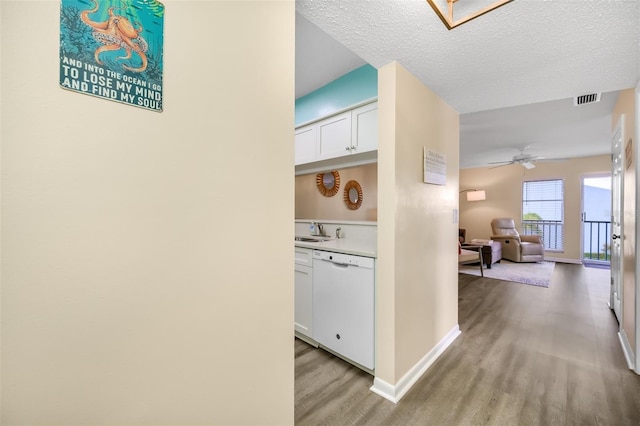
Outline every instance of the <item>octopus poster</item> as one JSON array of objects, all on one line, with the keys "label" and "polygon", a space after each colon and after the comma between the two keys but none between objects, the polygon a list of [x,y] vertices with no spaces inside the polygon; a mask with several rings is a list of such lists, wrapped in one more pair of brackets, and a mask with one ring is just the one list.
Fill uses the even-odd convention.
[{"label": "octopus poster", "polygon": [[164,6],[156,0],[61,0],[60,27],[60,84],[62,88],[127,104],[155,111],[162,112],[163,41],[164,19]]}]

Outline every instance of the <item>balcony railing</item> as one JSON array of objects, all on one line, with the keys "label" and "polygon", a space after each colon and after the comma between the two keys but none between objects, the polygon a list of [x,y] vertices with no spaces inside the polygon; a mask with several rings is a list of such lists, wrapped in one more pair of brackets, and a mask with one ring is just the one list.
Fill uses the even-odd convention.
[{"label": "balcony railing", "polygon": [[[610,221],[583,221],[584,233],[584,259],[589,260],[606,262],[610,262],[610,257],[611,225]],[[537,220],[522,220],[523,235],[538,235],[542,237],[545,246],[545,250],[554,251],[559,251],[563,250],[564,230],[563,223],[559,221]]]},{"label": "balcony railing", "polygon": [[587,260],[610,262],[611,250],[610,244],[611,238],[611,221],[585,221],[583,222],[584,232],[584,259]]},{"label": "balcony railing", "polygon": [[564,231],[564,227],[563,222],[559,221],[541,220],[523,220],[522,223],[523,235],[537,235],[542,237],[545,248],[545,250],[554,251],[563,251]]}]

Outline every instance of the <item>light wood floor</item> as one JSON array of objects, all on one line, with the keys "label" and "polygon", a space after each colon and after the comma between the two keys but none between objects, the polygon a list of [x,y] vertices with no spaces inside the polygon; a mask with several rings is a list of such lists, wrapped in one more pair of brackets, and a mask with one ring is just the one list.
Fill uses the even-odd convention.
[{"label": "light wood floor", "polygon": [[617,322],[607,306],[609,271],[588,268],[578,265],[556,264],[549,289],[459,274],[459,322],[462,334],[396,405],[369,391],[372,381],[371,376],[320,349],[316,349],[295,339],[295,422],[300,425],[640,425],[640,377],[627,369],[617,336]]}]

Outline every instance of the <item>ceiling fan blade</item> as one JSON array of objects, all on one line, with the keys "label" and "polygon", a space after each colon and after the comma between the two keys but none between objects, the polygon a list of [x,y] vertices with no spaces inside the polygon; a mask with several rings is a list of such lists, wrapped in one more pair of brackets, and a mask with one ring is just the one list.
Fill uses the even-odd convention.
[{"label": "ceiling fan blade", "polygon": [[[489,170],[498,168],[514,164],[513,162],[508,162],[506,163],[500,164],[489,168]],[[494,164],[496,164],[495,162]]]},{"label": "ceiling fan blade", "polygon": [[540,162],[560,162],[567,161],[570,159],[566,158],[547,158],[541,157],[535,161]]},{"label": "ceiling fan blade", "polygon": [[509,161],[488,162],[487,165],[497,165],[489,168],[491,169],[505,166],[514,164],[518,164],[527,169],[532,169],[536,167],[535,163],[539,161],[542,162],[558,162],[568,160],[565,158],[546,158],[542,156],[538,156],[524,153],[524,151],[530,148],[530,146],[523,146],[525,147],[519,148],[520,154],[516,155]]}]

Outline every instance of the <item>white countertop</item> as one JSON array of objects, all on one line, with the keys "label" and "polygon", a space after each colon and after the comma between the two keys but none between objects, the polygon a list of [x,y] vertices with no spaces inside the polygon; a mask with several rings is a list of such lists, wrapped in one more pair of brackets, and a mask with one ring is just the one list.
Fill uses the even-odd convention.
[{"label": "white countertop", "polygon": [[311,222],[331,224],[350,225],[376,226],[377,226],[377,221],[351,221],[339,220],[317,219],[295,219],[295,223],[307,223]]},{"label": "white countertop", "polygon": [[376,246],[370,242],[356,239],[342,238],[344,239],[331,239],[326,241],[314,242],[294,241],[296,247],[300,247],[335,252],[348,254],[376,258]]}]

